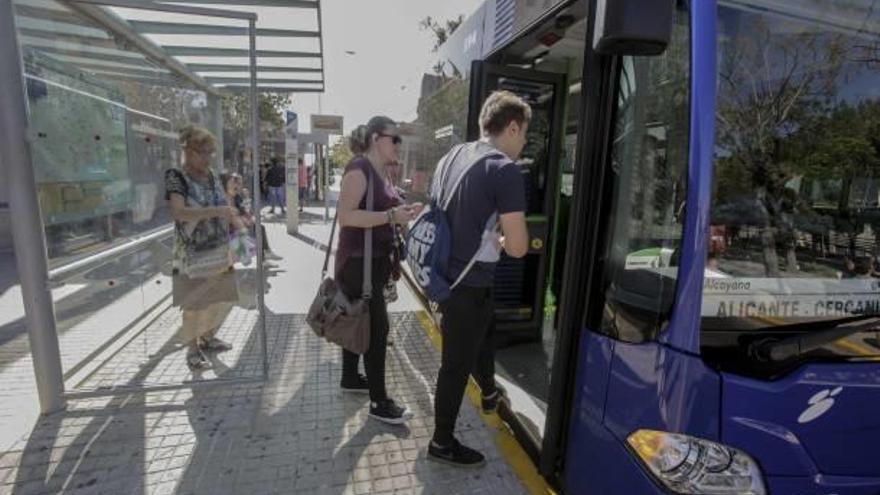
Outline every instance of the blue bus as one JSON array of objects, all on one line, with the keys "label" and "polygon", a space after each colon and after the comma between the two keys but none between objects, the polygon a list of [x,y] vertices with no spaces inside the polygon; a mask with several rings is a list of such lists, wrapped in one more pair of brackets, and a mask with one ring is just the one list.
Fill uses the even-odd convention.
[{"label": "blue bus", "polygon": [[437,159],[455,141],[477,138],[476,113],[489,91],[506,88],[525,97],[534,108],[529,145],[520,162],[527,189],[532,250],[523,260],[502,259],[496,280],[497,375],[509,398],[500,411],[547,479],[566,494],[692,494],[877,495],[880,491],[880,461],[873,451],[880,442],[880,154],[880,6],[872,0],[620,0],[543,1],[489,0],[458,27],[425,74],[403,173],[413,195],[423,194]]}]

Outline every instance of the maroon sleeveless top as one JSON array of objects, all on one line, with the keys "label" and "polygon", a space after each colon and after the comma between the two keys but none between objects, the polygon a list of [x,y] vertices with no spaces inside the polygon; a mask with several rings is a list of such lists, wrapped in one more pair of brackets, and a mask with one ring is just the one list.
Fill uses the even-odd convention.
[{"label": "maroon sleeveless top", "polygon": [[[353,171],[360,170],[365,176],[369,188],[369,179],[372,175],[374,195],[374,203],[372,211],[386,211],[401,204],[400,199],[391,186],[381,175],[377,173],[367,158],[363,157],[356,157],[347,166],[344,173],[347,174]],[[363,228],[353,227],[342,227],[340,230],[334,267],[337,278],[350,257],[364,257],[365,237],[365,232]],[[372,258],[389,257],[393,247],[393,230],[390,225],[384,224],[373,228],[373,246]],[[366,190],[357,208],[367,210],[367,197]]]}]

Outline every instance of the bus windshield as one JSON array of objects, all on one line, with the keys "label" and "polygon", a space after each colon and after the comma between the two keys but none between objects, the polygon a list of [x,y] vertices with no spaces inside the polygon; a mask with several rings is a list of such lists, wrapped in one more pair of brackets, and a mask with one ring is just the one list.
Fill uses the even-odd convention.
[{"label": "bus windshield", "polygon": [[[823,0],[740,0],[719,2],[718,88],[714,182],[709,245],[702,304],[703,345],[737,348],[753,338],[763,338],[773,333],[820,331],[838,322],[880,314],[880,266],[877,259],[880,240],[880,9],[875,9],[873,0],[830,2]],[[879,330],[869,329],[845,336],[816,351],[815,356],[841,358],[876,358],[880,353]]]}]

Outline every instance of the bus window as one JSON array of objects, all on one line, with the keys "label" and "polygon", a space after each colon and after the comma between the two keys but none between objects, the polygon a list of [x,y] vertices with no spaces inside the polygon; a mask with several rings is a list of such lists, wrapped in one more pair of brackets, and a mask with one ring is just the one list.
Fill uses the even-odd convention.
[{"label": "bus window", "polygon": [[689,75],[688,14],[682,9],[678,14],[671,44],[665,54],[659,57],[623,57],[621,64],[618,98],[609,172],[612,207],[605,252],[604,284],[606,297],[601,326],[591,326],[615,338],[635,342],[651,339],[659,332],[671,306],[676,280],[684,214],[687,178],[689,114]]},{"label": "bus window", "polygon": [[[880,19],[870,0],[854,0],[843,5],[813,0],[723,2],[719,10],[719,78],[714,182],[708,260],[704,281],[702,323],[704,354],[725,364],[753,372],[757,369],[752,359],[758,341],[820,331],[844,319],[880,315],[880,281],[877,260],[880,233]],[[876,358],[880,353],[877,332],[861,332],[833,341],[800,357],[804,359]],[[779,371],[777,364],[765,363],[761,369]]]}]

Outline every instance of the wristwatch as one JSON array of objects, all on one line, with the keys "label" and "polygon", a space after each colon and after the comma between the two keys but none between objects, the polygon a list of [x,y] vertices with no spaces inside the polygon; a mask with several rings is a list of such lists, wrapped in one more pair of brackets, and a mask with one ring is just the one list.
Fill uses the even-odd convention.
[{"label": "wristwatch", "polygon": [[396,209],[396,207],[392,207],[392,208],[386,211],[387,215],[388,224],[390,225],[394,225],[395,224],[394,217],[394,213]]}]

